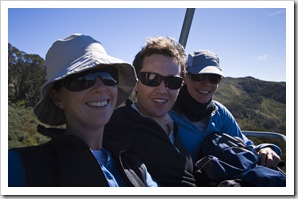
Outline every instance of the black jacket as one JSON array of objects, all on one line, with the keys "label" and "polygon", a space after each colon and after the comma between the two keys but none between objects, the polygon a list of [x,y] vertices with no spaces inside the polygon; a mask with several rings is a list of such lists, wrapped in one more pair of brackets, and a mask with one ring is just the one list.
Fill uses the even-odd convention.
[{"label": "black jacket", "polygon": [[152,177],[155,179],[159,186],[176,187],[195,186],[195,181],[192,174],[193,170],[193,164],[189,155],[187,155],[185,150],[177,137],[177,127],[175,124],[175,139],[174,144],[180,150],[180,154],[175,148],[164,131],[157,122],[152,119],[142,117],[138,112],[131,108],[131,101],[127,99],[125,107],[121,107],[115,110],[109,122],[105,127],[105,132],[104,136],[108,136],[109,132],[128,137],[133,139],[132,146],[128,149],[129,153],[135,154],[143,160]]},{"label": "black jacket", "polygon": [[[44,144],[38,146],[10,149],[15,150],[19,153],[22,160],[26,175],[27,182],[27,186],[44,187],[86,187],[109,186],[107,181],[96,159],[86,144],[78,137],[71,135],[64,135],[64,130],[56,129],[48,129],[39,126],[39,130],[45,135],[52,136],[52,140]],[[125,181],[126,186],[147,186],[145,177],[146,175],[144,164],[135,156],[131,155],[126,152],[132,142],[129,139],[109,134],[104,141],[108,147],[103,146],[108,149],[116,163],[118,171]]]}]

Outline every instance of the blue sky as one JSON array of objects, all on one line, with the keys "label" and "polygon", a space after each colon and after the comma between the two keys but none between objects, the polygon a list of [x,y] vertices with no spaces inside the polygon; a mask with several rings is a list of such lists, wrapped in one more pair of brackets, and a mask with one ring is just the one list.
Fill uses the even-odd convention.
[{"label": "blue sky", "polygon": [[[29,54],[38,54],[44,58],[48,49],[55,40],[63,38],[73,33],[81,33],[90,35],[101,42],[109,54],[127,61],[132,62],[135,55],[139,50],[148,36],[154,37],[160,35],[173,37],[178,41],[180,34],[186,10],[184,7],[168,8],[48,8],[8,8],[8,42],[19,49]],[[214,52],[220,57],[221,65],[225,76],[236,77],[252,76],[258,79],[269,81],[286,81],[286,8],[281,7],[273,8],[211,8],[200,8],[200,3],[197,3],[186,47],[187,52],[202,49],[208,49]]]},{"label": "blue sky", "polygon": [[[291,161],[295,159],[293,152],[294,144],[294,93],[294,1],[290,0],[274,1],[150,1],[143,2],[139,1],[66,1],[11,1],[1,0],[1,87],[1,148],[7,148],[8,131],[7,112],[8,97],[7,84],[7,42],[28,54],[38,54],[44,58],[47,51],[54,41],[64,38],[73,33],[81,33],[90,35],[102,43],[109,55],[131,62],[148,36],[154,37],[160,35],[173,37],[179,39],[185,13],[187,7],[196,8],[186,47],[187,52],[202,49],[208,49],[218,54],[224,74],[230,77],[244,77],[249,76],[268,81],[287,81],[287,105],[286,109],[287,139],[287,179],[288,183],[286,189],[272,189],[262,188],[263,192],[272,195],[294,195],[294,165]],[[201,189],[199,194],[197,189],[176,189],[170,190],[159,189],[161,195],[176,194],[207,195],[211,193],[223,195],[230,195],[229,188],[221,191]],[[6,189],[7,181],[7,164],[1,164],[1,186],[3,195],[15,195],[17,189]],[[87,189],[86,195],[97,193],[107,195],[122,194],[127,195],[127,190],[117,190],[96,188],[96,190]],[[157,190],[141,189],[141,193],[134,190],[134,194],[143,195],[155,194]],[[63,193],[56,190],[52,191],[39,189],[37,194],[52,194]],[[252,195],[251,189],[240,189],[239,195]],[[83,195],[82,189],[70,189],[74,195]],[[1,150],[1,158],[7,159],[7,151]],[[26,189],[18,189],[17,193],[27,195]]]}]

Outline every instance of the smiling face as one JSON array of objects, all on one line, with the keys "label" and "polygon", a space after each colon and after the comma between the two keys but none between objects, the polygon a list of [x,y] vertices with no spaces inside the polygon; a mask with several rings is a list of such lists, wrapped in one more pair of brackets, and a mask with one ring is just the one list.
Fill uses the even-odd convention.
[{"label": "smiling face", "polygon": [[114,110],[117,100],[117,95],[118,93],[117,86],[108,86],[104,85],[101,79],[98,76],[94,85],[90,88],[84,90],[78,91],[70,91],[63,86],[57,91],[52,89],[52,99],[54,104],[58,107],[63,110],[66,118],[67,123],[67,127],[69,127],[74,131],[83,133],[88,131],[88,130],[92,131],[96,130],[103,129],[104,125],[108,122]]},{"label": "smiling face", "polygon": [[218,87],[218,84],[213,84],[209,82],[207,78],[206,78],[202,81],[199,82],[191,80],[190,76],[188,75],[186,75],[184,79],[184,82],[187,86],[188,91],[191,96],[198,102],[201,103],[206,103],[212,98]]},{"label": "smiling face", "polygon": [[[147,86],[142,84],[139,80],[136,86],[137,96],[137,100],[136,104],[138,108],[145,116],[158,119],[163,118],[173,106],[176,100],[179,90],[180,89],[169,89],[165,86],[164,79],[158,86],[154,87]],[[164,76],[180,76],[181,71],[180,67],[171,57],[158,54],[154,54],[144,58],[142,68],[140,72],[150,72],[158,74]]]}]

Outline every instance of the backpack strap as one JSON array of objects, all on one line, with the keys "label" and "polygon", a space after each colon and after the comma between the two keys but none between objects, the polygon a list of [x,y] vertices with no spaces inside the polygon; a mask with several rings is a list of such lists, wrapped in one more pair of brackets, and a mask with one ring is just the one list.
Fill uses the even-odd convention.
[{"label": "backpack strap", "polygon": [[105,133],[104,138],[104,140],[103,144],[105,148],[109,150],[116,162],[118,169],[123,175],[130,184],[132,186],[141,187],[145,187],[147,186],[146,179],[146,171],[147,171],[144,164],[141,160],[140,158],[133,154],[128,152],[128,150],[133,140],[132,138],[125,137],[113,134],[109,134]]}]

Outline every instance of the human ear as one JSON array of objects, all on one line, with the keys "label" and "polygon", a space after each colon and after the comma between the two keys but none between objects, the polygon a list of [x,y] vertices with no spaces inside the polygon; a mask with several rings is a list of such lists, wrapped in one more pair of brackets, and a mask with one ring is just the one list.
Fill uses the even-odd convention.
[{"label": "human ear", "polygon": [[64,108],[63,99],[60,92],[59,93],[56,89],[52,89],[50,92],[50,97],[54,105],[55,105],[59,108],[63,110]]},{"label": "human ear", "polygon": [[140,80],[138,80],[135,86],[134,91],[136,94],[138,93],[139,81]]}]

